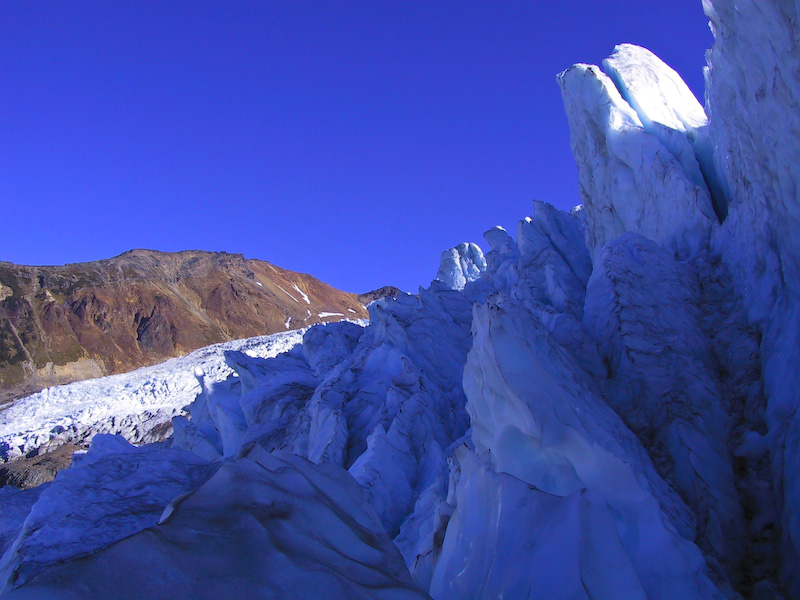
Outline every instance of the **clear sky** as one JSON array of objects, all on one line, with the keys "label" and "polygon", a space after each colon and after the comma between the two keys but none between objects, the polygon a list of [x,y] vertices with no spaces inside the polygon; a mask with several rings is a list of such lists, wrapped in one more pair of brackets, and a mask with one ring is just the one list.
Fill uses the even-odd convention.
[{"label": "clear sky", "polygon": [[704,51],[713,42],[699,0],[439,1],[435,0],[305,1],[71,1],[3,0],[0,13],[0,259],[25,264],[59,264],[108,258],[132,248],[226,250],[311,274],[339,288],[360,293],[390,283],[412,292],[435,276],[441,251],[465,240],[487,247],[481,233],[497,223],[512,231],[537,198],[567,209],[579,201],[568,130],[555,75],[576,62],[598,63],[623,41],[647,46],[677,70],[701,99]]}]

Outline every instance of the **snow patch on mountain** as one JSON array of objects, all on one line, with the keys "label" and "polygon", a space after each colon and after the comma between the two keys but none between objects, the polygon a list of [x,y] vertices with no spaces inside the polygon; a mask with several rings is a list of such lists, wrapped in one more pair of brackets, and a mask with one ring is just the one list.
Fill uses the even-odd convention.
[{"label": "snow patch on mountain", "polygon": [[311,304],[308,295],[300,289],[297,285],[298,284],[293,284],[293,289],[295,289],[300,294],[303,299],[307,304]]},{"label": "snow patch on mountain", "polygon": [[299,300],[296,298],[289,292],[281,286],[278,286],[281,291],[282,291],[293,300],[298,303],[299,303]]}]

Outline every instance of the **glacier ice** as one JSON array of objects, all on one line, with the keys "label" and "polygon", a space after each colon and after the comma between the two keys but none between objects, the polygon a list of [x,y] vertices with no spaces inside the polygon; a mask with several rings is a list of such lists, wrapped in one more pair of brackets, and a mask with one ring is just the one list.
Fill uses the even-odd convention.
[{"label": "glacier ice", "polygon": [[715,46],[708,52],[707,89],[711,137],[715,145],[715,164],[730,189],[728,218],[713,239],[713,244],[732,274],[736,288],[745,301],[751,320],[758,324],[763,340],[761,344],[764,388],[768,399],[766,415],[772,474],[782,511],[782,536],[783,578],[796,598],[800,594],[800,522],[797,511],[800,504],[800,425],[797,419],[800,348],[800,228],[800,117],[799,28],[797,3],[774,0],[744,0],[736,2],[717,0],[703,3],[715,36]]},{"label": "glacier ice", "polygon": [[[157,523],[126,536],[120,534],[118,542],[102,551],[82,554],[67,563],[49,562],[29,585],[17,588],[4,595],[9,598],[198,598],[202,599],[262,597],[315,599],[322,597],[364,599],[420,600],[430,597],[414,586],[398,553],[382,529],[380,522],[363,500],[360,488],[339,468],[318,466],[290,453],[269,453],[257,446],[238,460],[220,465],[208,479],[170,505],[170,512]],[[128,510],[140,510],[126,498],[119,498],[116,503]]]},{"label": "glacier ice", "polygon": [[[679,252],[675,257],[689,260],[682,268],[698,282],[693,286],[712,294],[692,303],[701,309],[709,299],[734,310],[725,324],[712,314],[700,315],[706,339],[692,349],[712,345],[710,368],[719,390],[694,391],[690,398],[698,407],[717,406],[727,413],[714,418],[705,410],[693,410],[695,423],[709,431],[696,441],[694,469],[699,476],[703,464],[716,475],[705,499],[712,510],[722,488],[718,476],[731,469],[711,468],[714,455],[738,470],[736,485],[748,517],[746,541],[737,552],[745,555],[736,568],[736,554],[725,555],[724,545],[735,546],[736,528],[715,526],[726,544],[704,542],[724,561],[732,561],[727,572],[752,571],[742,578],[776,577],[775,565],[782,562],[780,580],[796,596],[800,591],[797,578],[800,529],[796,515],[798,502],[797,385],[798,336],[797,203],[798,126],[797,9],[790,2],[704,2],[716,43],[708,55],[707,102],[708,122],[704,124],[698,105],[686,93],[677,98],[673,71],[655,67],[649,53],[625,45],[603,64],[624,102],[643,124],[676,159],[663,183],[682,178],[696,182],[701,190],[698,167],[721,224],[711,223],[709,235],[694,253]],[[589,182],[584,197],[587,239],[591,247],[596,230],[638,233],[675,252],[671,223],[659,218],[620,222],[614,212],[620,199],[631,193],[630,179],[620,178],[613,151],[607,161],[597,156],[614,148],[616,131],[598,119],[586,119],[582,90],[575,73],[569,71],[561,77],[581,179]],[[654,195],[647,183],[633,178],[639,203],[656,196],[664,207],[681,195],[664,187]],[[687,478],[691,470],[678,477],[670,476],[688,500],[705,497]],[[657,373],[641,362],[641,349],[637,366],[651,391]],[[667,333],[657,317],[636,322]],[[717,451],[700,452],[700,444],[716,439]],[[650,419],[638,423],[640,432],[661,422]],[[665,290],[655,298],[661,304],[673,304]],[[643,138],[635,144],[643,154],[652,143]],[[584,67],[598,80],[604,79],[598,67]],[[636,410],[624,418],[636,429]],[[632,396],[641,412],[641,388]],[[662,345],[664,351],[675,352],[681,344]],[[723,296],[711,289],[725,281]],[[624,354],[605,351],[606,361]],[[725,456],[724,444],[738,446]],[[773,547],[777,534],[781,540],[780,551]],[[626,376],[620,378],[629,388],[634,382]],[[689,330],[677,327],[673,330],[687,336]],[[671,462],[669,450],[658,454]],[[647,342],[657,342],[657,336],[648,335]],[[655,428],[656,438],[667,430]]]},{"label": "glacier ice", "polygon": [[599,256],[587,289],[587,300],[584,324],[597,343],[606,369],[605,394],[607,401],[644,443],[662,475],[668,479],[692,508],[697,518],[701,545],[709,554],[731,566],[733,574],[744,559],[744,511],[739,500],[732,456],[728,449],[734,407],[725,405],[719,364],[708,328],[719,323],[703,319],[701,287],[693,272],[654,242],[633,233],[626,233],[606,245]]},{"label": "glacier ice", "polygon": [[680,76],[649,50],[630,44],[623,44],[616,47],[614,53],[602,62],[605,71],[614,82],[620,93],[637,114],[645,130],[658,138],[665,148],[678,160],[684,172],[695,185],[708,190],[713,207],[721,221],[727,216],[727,198],[729,194],[725,181],[721,178],[714,163],[714,149],[708,133],[708,120],[704,110]]},{"label": "glacier ice", "polygon": [[[565,580],[583,584],[585,597],[715,598],[715,589],[704,570],[703,556],[691,540],[694,526],[688,509],[656,473],[642,446],[595,390],[587,375],[575,366],[573,358],[547,335],[540,322],[528,317],[513,304],[500,296],[493,301],[475,308],[475,340],[465,370],[464,383],[472,426],[472,436],[478,456],[485,456],[496,474],[508,474],[531,487],[526,503],[532,511],[555,512],[568,524],[558,535],[572,538],[572,547],[563,550],[572,569],[566,569]],[[455,556],[444,555],[441,578],[449,587],[437,596],[445,598],[496,597],[504,590],[490,587],[485,574],[492,571],[502,581],[513,566],[492,567],[494,557],[491,551],[477,568],[464,569],[464,562],[475,563],[479,558],[457,547]],[[545,519],[522,531],[509,524],[488,534],[501,537],[498,547],[524,542],[534,548],[553,526]],[[516,583],[530,590],[519,597],[548,597],[533,594],[546,562],[516,575]],[[491,527],[497,520],[469,514],[471,504],[455,506],[461,522],[475,520]],[[502,486],[490,502],[478,503],[479,512],[500,511],[506,486]],[[523,490],[518,483],[506,485],[517,501]],[[462,471],[457,487],[475,485]],[[605,568],[599,557],[608,557],[617,569]],[[599,528],[587,536],[586,527]],[[452,531],[448,529],[444,548]]]},{"label": "glacier ice", "polygon": [[4,460],[22,455],[45,445],[53,446],[68,443],[87,444],[96,433],[120,434],[133,443],[152,441],[147,435],[158,425],[168,423],[196,398],[201,389],[194,371],[201,369],[207,381],[224,381],[234,372],[224,361],[224,352],[234,350],[262,357],[275,356],[293,347],[301,341],[304,329],[217,344],[197,350],[185,356],[123,374],[48,388],[3,407],[0,411],[0,456]]},{"label": "glacier ice", "polygon": [[78,457],[73,467],[62,472],[38,497],[23,521],[13,544],[9,545],[0,563],[0,589],[21,586],[48,566],[58,562],[90,554],[156,524],[165,507],[174,498],[195,487],[218,467],[189,452],[149,445],[137,449],[119,436],[97,435],[87,455]]},{"label": "glacier ice", "polygon": [[480,278],[481,274],[486,268],[486,261],[480,248],[475,244],[463,243],[442,253],[439,270],[436,279],[451,288],[457,290],[463,290],[466,284]]},{"label": "glacier ice", "polygon": [[[371,303],[368,327],[343,322],[317,326],[260,357],[231,346],[218,352],[214,363],[184,372],[190,414],[174,416],[169,440],[135,448],[120,438],[97,435],[89,452],[45,487],[27,491],[0,489],[1,598],[64,597],[106,597],[118,586],[177,597],[266,596],[460,599],[473,598],[775,598],[800,596],[800,422],[798,416],[800,325],[798,242],[798,16],[796,3],[773,0],[704,0],[716,41],[708,56],[706,108],[700,105],[677,74],[648,50],[624,43],[600,66],[576,65],[559,76],[579,177],[582,207],[566,213],[538,200],[513,234],[498,226],[485,232],[490,251],[465,243],[443,252],[437,276],[427,289]],[[32,419],[24,435],[2,430],[7,452],[49,441],[51,421]]]},{"label": "glacier ice", "polygon": [[622,96],[612,80],[595,65],[576,65],[558,77],[570,126],[572,150],[579,168],[579,183],[586,229],[587,245],[594,255],[608,242],[626,232],[635,232],[661,243],[681,258],[689,258],[706,246],[716,219],[708,189],[684,171],[679,160],[662,142],[662,136],[649,132],[637,112]]}]

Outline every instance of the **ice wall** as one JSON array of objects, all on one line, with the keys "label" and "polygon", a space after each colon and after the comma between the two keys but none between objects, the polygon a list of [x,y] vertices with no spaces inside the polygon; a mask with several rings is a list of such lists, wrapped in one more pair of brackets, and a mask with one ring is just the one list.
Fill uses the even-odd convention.
[{"label": "ice wall", "polygon": [[[800,490],[798,404],[799,314],[798,162],[800,151],[797,5],[793,2],[704,1],[716,42],[708,56],[706,117],[677,74],[646,50],[623,44],[599,67],[578,64],[559,77],[570,126],[573,149],[578,163],[587,239],[596,267],[587,297],[587,324],[610,371],[606,396],[649,449],[660,471],[675,485],[700,518],[701,546],[728,566],[724,568],[735,581],[739,561],[739,586],[764,578],[755,588],[766,590],[780,556],[780,582],[798,596],[798,551],[800,523],[796,516]],[[632,233],[643,236],[673,256],[675,277],[662,273],[646,252],[621,249],[617,241]],[[634,316],[628,326],[649,328],[646,346],[633,345],[621,319],[644,306],[635,299],[638,290],[647,291],[656,312]],[[711,514],[724,505],[718,516],[735,514],[737,504],[747,508],[747,534]],[[687,301],[690,312],[706,312],[693,327],[671,326],[664,319],[680,316]],[[613,245],[626,266],[599,287]],[[695,441],[676,445],[667,439],[675,415],[685,441],[691,430]],[[596,291],[604,287],[607,298],[619,304],[612,310],[598,308]],[[672,354],[684,361],[697,357],[696,368],[686,364],[669,372]],[[707,309],[716,303],[727,307],[727,322]],[[673,293],[692,289],[696,300],[678,300]],[[674,452],[680,449],[705,460],[678,459]],[[633,284],[628,290],[610,293],[630,279]],[[705,371],[693,384],[677,382]],[[675,466],[693,464],[690,470],[674,471]],[[671,329],[681,338],[668,343]],[[691,390],[684,402],[678,389]],[[774,548],[775,535],[780,535],[781,549]],[[658,381],[671,381],[672,391]],[[648,404],[656,411],[644,416]]]},{"label": "ice wall", "polygon": [[782,510],[782,534],[783,578],[795,596],[800,596],[800,519],[796,516],[800,500],[800,420],[797,413],[800,375],[796,366],[800,358],[800,190],[800,28],[797,2],[777,0],[706,0],[703,4],[715,37],[714,47],[707,53],[707,102],[715,162],[730,191],[728,217],[713,239],[713,245],[732,273],[736,288],[746,303],[751,320],[757,323],[763,335],[762,349],[765,390],[768,398],[767,420],[769,428],[763,446],[769,448],[775,484]]}]

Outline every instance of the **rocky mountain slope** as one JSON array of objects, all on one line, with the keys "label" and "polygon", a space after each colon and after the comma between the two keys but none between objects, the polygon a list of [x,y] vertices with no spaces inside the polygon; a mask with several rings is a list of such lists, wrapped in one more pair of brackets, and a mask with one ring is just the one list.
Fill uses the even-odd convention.
[{"label": "rocky mountain slope", "polygon": [[127,371],[187,353],[210,344],[303,327],[342,318],[366,318],[366,311],[356,295],[339,291],[309,275],[292,272],[260,260],[244,259],[243,255],[194,251],[171,253],[137,249],[107,260],[53,267],[29,267],[0,262],[0,403],[50,386]]},{"label": "rocky mountain slope", "polygon": [[673,71],[646,49],[623,44],[601,65],[576,65],[559,75],[580,179],[583,210],[565,213],[538,201],[513,235],[498,227],[485,232],[491,252],[466,243],[444,252],[436,280],[418,294],[373,302],[367,328],[346,322],[311,327],[293,349],[268,359],[227,351],[228,378],[205,377],[189,413],[172,419],[174,433],[168,441],[134,447],[117,435],[96,435],[89,451],[50,483],[28,490],[0,488],[0,599],[136,597],[139,590],[179,598],[251,597],[336,598],[734,600],[800,598],[800,370],[800,275],[797,258],[800,92],[798,3],[769,0],[703,0],[717,40],[709,57],[708,113]]}]

